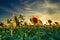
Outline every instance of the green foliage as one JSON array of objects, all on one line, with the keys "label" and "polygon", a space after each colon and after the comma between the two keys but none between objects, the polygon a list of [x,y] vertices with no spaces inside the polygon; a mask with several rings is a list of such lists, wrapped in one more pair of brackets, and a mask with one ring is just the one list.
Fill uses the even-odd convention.
[{"label": "green foliage", "polygon": [[[4,28],[0,29],[0,39],[3,40],[8,40],[6,39],[11,40],[60,40],[60,26],[58,24],[58,27],[54,26],[53,25],[51,29],[51,26],[45,26],[47,27],[41,26],[43,27],[39,26],[34,27],[34,25],[25,26],[24,24],[25,27],[21,26],[21,28],[17,28],[13,29],[12,36],[9,29]],[[4,29],[5,29],[5,30],[4,31]]]}]

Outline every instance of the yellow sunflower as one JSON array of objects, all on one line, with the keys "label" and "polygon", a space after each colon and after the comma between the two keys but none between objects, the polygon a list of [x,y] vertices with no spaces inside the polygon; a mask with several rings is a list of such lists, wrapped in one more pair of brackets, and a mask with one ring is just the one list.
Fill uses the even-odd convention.
[{"label": "yellow sunflower", "polygon": [[39,23],[38,17],[36,16],[34,16],[30,19],[31,21],[34,25]]}]

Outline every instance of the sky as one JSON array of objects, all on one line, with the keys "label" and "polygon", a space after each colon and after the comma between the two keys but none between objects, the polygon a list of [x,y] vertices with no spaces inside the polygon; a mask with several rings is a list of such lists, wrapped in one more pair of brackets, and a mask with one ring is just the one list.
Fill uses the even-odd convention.
[{"label": "sky", "polygon": [[19,15],[19,14],[23,14],[26,19],[32,17],[33,16],[37,16],[43,21],[48,21],[46,20],[51,19],[53,21],[58,21],[60,24],[60,0],[0,0],[0,21],[4,21],[6,17],[7,18],[11,18],[12,16],[12,14]]}]

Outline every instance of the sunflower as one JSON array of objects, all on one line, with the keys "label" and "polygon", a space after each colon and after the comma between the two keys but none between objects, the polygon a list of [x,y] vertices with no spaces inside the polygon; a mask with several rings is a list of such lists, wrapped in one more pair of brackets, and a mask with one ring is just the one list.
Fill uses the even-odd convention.
[{"label": "sunflower", "polygon": [[13,15],[13,19],[12,20],[14,28],[16,28],[17,24],[17,16],[15,15]]},{"label": "sunflower", "polygon": [[48,20],[49,25],[51,25],[52,21],[50,20]]},{"label": "sunflower", "polygon": [[0,22],[0,26],[3,26],[3,24],[4,23]]},{"label": "sunflower", "polygon": [[34,25],[39,23],[38,18],[37,16],[32,16],[34,17],[30,18],[30,20]]},{"label": "sunflower", "polygon": [[55,22],[55,25],[59,25],[59,23],[57,22]]},{"label": "sunflower", "polygon": [[13,15],[13,20],[16,21],[17,21],[17,19],[16,15]]},{"label": "sunflower", "polygon": [[0,28],[2,28],[3,24],[4,23],[0,22]]},{"label": "sunflower", "polygon": [[11,22],[10,21],[7,17],[6,19],[6,22],[7,24]]},{"label": "sunflower", "polygon": [[19,17],[22,21],[24,19],[22,14],[20,14]]},{"label": "sunflower", "polygon": [[11,26],[10,21],[7,17],[6,19],[6,28],[10,28],[10,24]]},{"label": "sunflower", "polygon": [[13,24],[14,28],[18,25],[17,24],[14,20]]}]

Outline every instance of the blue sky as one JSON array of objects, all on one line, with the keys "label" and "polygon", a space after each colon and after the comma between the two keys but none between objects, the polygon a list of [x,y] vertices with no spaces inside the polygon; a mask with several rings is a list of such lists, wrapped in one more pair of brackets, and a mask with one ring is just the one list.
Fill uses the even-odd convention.
[{"label": "blue sky", "polygon": [[60,20],[60,16],[59,18],[60,14],[60,0],[0,0],[0,20],[4,20],[6,18],[11,18],[12,17],[12,13],[13,14],[19,15],[21,13],[27,18],[31,17],[29,16],[37,15],[38,16],[43,20],[45,16],[45,18],[46,20],[50,18],[50,19],[54,20],[58,19],[56,20]]}]

